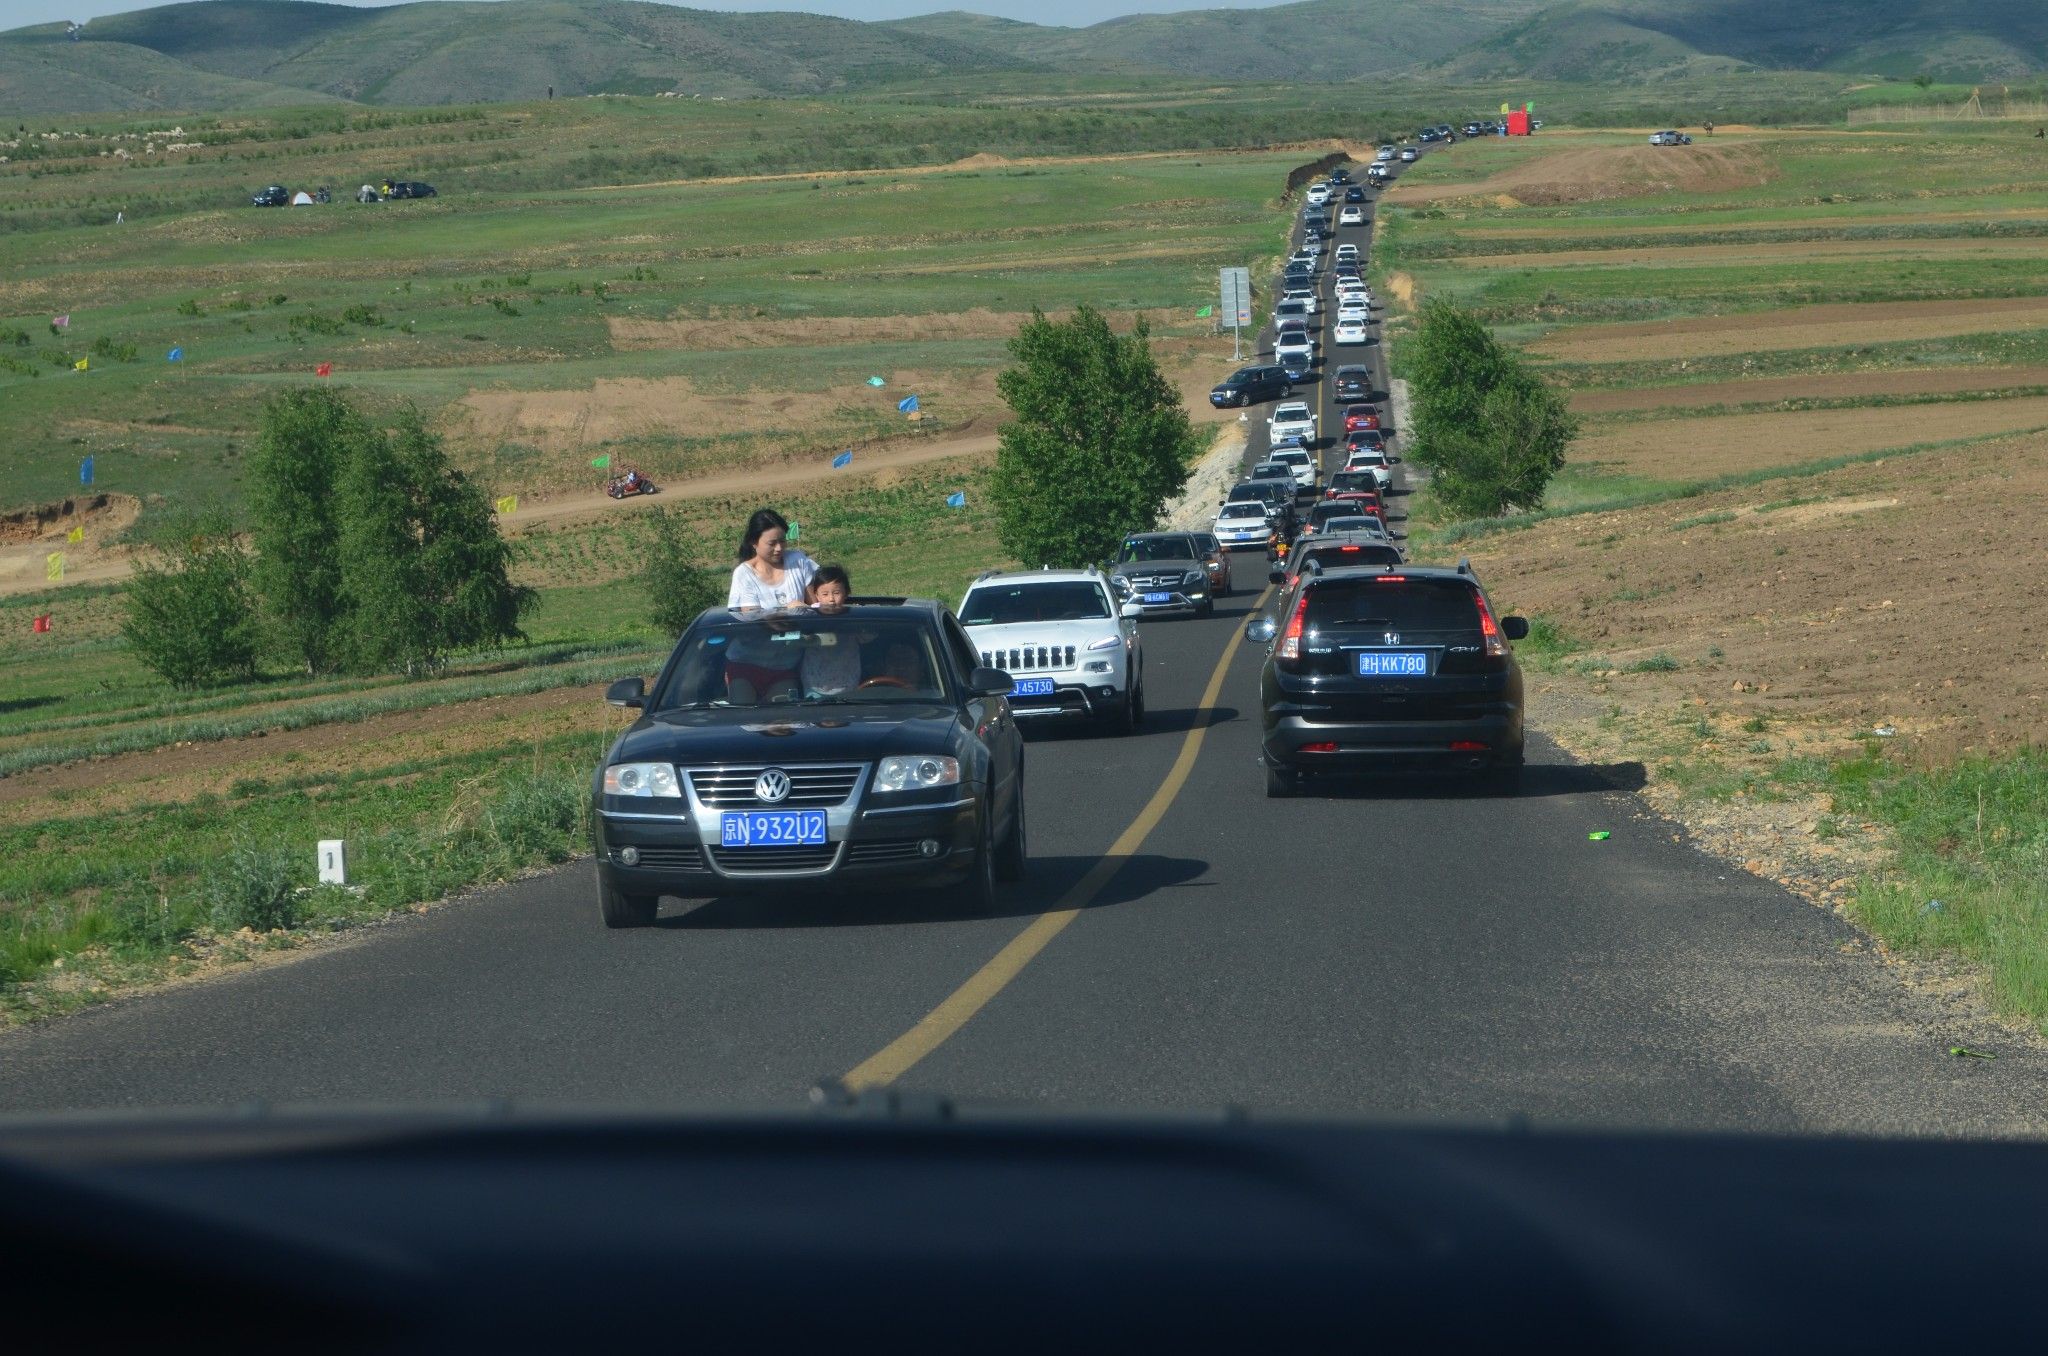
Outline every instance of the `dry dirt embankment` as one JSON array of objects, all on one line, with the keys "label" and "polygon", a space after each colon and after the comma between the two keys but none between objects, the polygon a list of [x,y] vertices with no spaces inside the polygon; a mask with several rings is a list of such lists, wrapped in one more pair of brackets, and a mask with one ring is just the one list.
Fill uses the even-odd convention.
[{"label": "dry dirt embankment", "polygon": [[1526,161],[1481,179],[1450,183],[1413,183],[1398,180],[1384,197],[1391,205],[1410,206],[1468,200],[1493,205],[1555,206],[1676,191],[1695,192],[1723,191],[1760,185],[1775,177],[1778,171],[1771,158],[1757,147],[1741,146],[1654,147],[1647,145],[1561,148],[1538,137],[1526,143]]}]

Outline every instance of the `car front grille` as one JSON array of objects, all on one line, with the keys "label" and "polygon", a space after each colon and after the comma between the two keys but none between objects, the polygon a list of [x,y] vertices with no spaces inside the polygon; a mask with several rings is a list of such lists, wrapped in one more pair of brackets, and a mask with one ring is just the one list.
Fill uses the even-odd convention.
[{"label": "car front grille", "polygon": [[713,861],[723,873],[735,876],[823,870],[833,865],[842,845],[836,841],[822,844],[761,847],[739,849],[714,847],[708,849]]},{"label": "car front grille", "polygon": [[1192,568],[1187,571],[1178,571],[1167,574],[1144,576],[1133,575],[1128,577],[1128,582],[1134,591],[1175,591],[1181,588],[1188,573],[1200,573]]},{"label": "car front grille", "polygon": [[866,769],[866,764],[761,764],[687,768],[685,773],[698,799],[709,808],[756,808],[762,804],[755,794],[755,782],[770,767],[778,767],[790,778],[791,792],[776,808],[837,806],[846,802],[858,786]]},{"label": "car front grille", "polygon": [[985,666],[1011,673],[1072,668],[1076,662],[1077,650],[1075,646],[1024,645],[1016,647],[1000,648],[981,651],[981,661]]}]

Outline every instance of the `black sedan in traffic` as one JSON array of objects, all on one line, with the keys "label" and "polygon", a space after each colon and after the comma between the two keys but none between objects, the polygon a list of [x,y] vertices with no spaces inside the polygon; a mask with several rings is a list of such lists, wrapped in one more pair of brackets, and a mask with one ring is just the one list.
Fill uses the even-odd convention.
[{"label": "black sedan in traffic", "polygon": [[650,689],[637,676],[612,683],[606,700],[641,712],[611,747],[593,778],[592,819],[600,913],[609,928],[651,925],[661,896],[687,898],[902,884],[958,885],[971,909],[992,905],[996,878],[1021,879],[1026,853],[1022,746],[1007,700],[1011,676],[980,665],[977,650],[947,608],[931,600],[862,600],[840,609],[708,610],[690,625]]}]

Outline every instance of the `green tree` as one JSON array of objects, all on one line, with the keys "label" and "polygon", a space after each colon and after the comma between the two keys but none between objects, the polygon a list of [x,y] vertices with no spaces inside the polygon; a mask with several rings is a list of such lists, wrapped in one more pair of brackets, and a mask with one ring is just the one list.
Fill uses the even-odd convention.
[{"label": "green tree", "polygon": [[1513,354],[1502,348],[1475,315],[1439,298],[1424,303],[1416,337],[1407,352],[1413,397],[1411,458],[1431,471],[1431,492],[1439,502],[1462,516],[1488,516],[1540,506],[1549,481],[1564,463],[1566,448],[1577,433],[1577,424],[1560,398]]},{"label": "green tree", "polygon": [[485,492],[449,465],[443,446],[414,411],[407,410],[391,436],[376,435],[359,442],[341,471],[338,487],[341,620],[337,629],[346,638],[345,663],[350,668],[419,670],[437,667],[453,651],[521,637],[517,619],[535,602],[533,590],[510,582],[511,550],[500,535]]},{"label": "green tree", "polygon": [[694,618],[707,608],[724,603],[727,583],[723,576],[702,564],[703,541],[680,517],[658,507],[646,515],[648,531],[644,545],[648,558],[638,577],[650,600],[652,620],[671,638],[679,637]]},{"label": "green tree", "polygon": [[127,612],[120,629],[139,661],[178,688],[252,677],[261,640],[250,557],[235,539],[224,513],[175,518],[157,537],[155,557],[140,560],[126,589]]},{"label": "green tree", "polygon": [[1153,528],[1166,501],[1181,489],[1201,446],[1176,391],[1160,372],[1149,349],[1149,329],[1141,320],[1133,336],[1117,336],[1100,313],[1084,305],[1069,320],[1051,321],[1036,309],[1009,346],[1018,363],[998,376],[998,389],[1017,418],[1002,427],[991,489],[1004,549],[1027,565],[1075,566],[1108,559],[1128,532]]},{"label": "green tree", "polygon": [[360,450],[381,438],[364,417],[333,390],[314,388],[283,392],[267,404],[248,482],[256,559],[253,579],[287,648],[311,673],[327,672],[339,666],[338,639],[344,608],[339,545],[340,523],[337,495],[342,472]]}]

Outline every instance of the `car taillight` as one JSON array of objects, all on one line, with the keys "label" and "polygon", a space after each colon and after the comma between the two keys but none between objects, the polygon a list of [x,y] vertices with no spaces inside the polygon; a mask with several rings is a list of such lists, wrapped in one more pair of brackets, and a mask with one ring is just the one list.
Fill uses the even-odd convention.
[{"label": "car taillight", "polygon": [[1479,614],[1485,654],[1487,658],[1505,658],[1509,653],[1508,645],[1497,624],[1483,595],[1475,591],[1473,595]]},{"label": "car taillight", "polygon": [[1305,625],[1305,615],[1308,604],[1308,589],[1304,587],[1298,597],[1297,604],[1281,638],[1276,654],[1277,658],[1288,660],[1299,660],[1301,651],[1301,640]]},{"label": "car taillight", "polygon": [[1463,740],[1459,740],[1450,742],[1449,749],[1454,752],[1486,752],[1490,746],[1481,741]]},{"label": "car taillight", "polygon": [[1352,545],[1345,545],[1339,548],[1342,553],[1357,553],[1362,551],[1362,547],[1354,544]]},{"label": "car taillight", "polygon": [[1338,751],[1338,745],[1333,741],[1323,741],[1300,745],[1297,751],[1301,753],[1334,753]]},{"label": "car taillight", "polygon": [[1403,583],[1407,582],[1406,576],[1391,574],[1385,574],[1375,577],[1378,583]]}]

